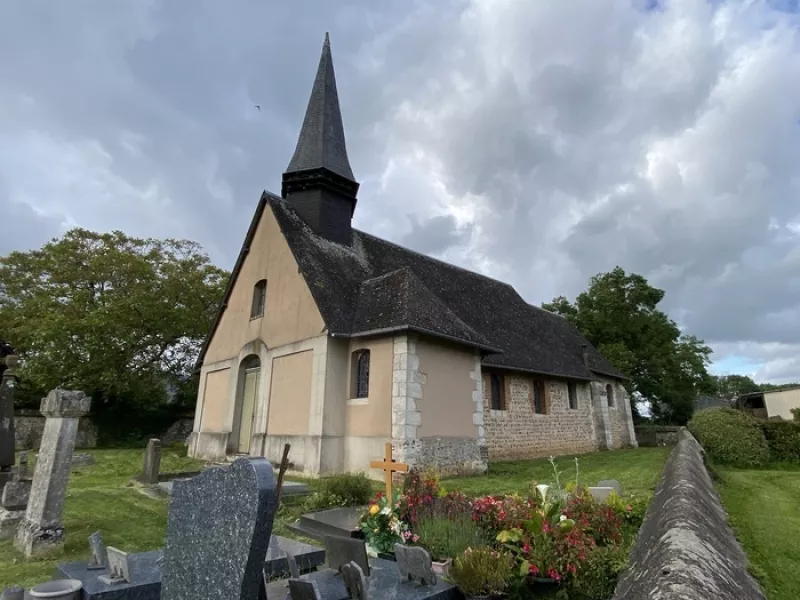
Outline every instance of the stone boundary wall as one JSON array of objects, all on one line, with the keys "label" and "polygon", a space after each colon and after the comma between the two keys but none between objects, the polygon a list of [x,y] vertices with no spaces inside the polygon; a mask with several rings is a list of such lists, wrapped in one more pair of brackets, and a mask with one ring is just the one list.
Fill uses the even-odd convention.
[{"label": "stone boundary wall", "polygon": [[682,428],[678,435],[678,441],[669,458],[631,553],[629,566],[621,576],[612,600],[764,600],[765,596],[756,581],[747,571],[747,558],[728,524],[728,519],[705,466],[703,449],[687,429]]},{"label": "stone boundary wall", "polygon": [[[15,438],[15,444],[16,450],[31,450],[38,451],[43,433],[46,419],[38,409],[17,409],[14,416]],[[75,448],[93,448],[97,446],[97,427],[87,418],[80,418],[79,422]]]},{"label": "stone boundary wall", "polygon": [[634,426],[636,438],[640,447],[675,446],[678,442],[678,433],[682,427],[678,426],[647,425]]}]

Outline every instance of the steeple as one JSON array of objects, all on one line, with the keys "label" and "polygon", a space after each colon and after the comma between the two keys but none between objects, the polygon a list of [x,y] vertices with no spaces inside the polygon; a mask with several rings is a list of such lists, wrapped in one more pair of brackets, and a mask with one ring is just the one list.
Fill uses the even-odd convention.
[{"label": "steeple", "polygon": [[326,33],[318,68],[295,151],[283,177],[282,196],[291,202],[300,215],[315,232],[339,243],[351,244],[351,221],[357,200],[356,196],[359,186],[355,180],[347,155],[343,123],[340,110],[329,37]]}]

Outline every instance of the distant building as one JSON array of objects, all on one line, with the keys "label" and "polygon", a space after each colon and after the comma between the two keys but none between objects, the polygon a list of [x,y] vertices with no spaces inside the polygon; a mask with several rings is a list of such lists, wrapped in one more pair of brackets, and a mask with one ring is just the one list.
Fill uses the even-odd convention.
[{"label": "distant building", "polygon": [[787,420],[793,420],[792,408],[800,408],[800,387],[795,387],[780,390],[750,393],[739,396],[736,402],[736,407],[759,418],[767,419],[775,417],[780,417]]}]

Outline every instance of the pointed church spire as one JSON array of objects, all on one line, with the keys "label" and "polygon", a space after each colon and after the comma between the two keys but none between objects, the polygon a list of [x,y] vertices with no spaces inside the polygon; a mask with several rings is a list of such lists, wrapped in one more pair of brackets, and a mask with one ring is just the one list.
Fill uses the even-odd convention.
[{"label": "pointed church spire", "polygon": [[319,64],[296,148],[289,165],[283,175],[282,194],[293,206],[306,223],[318,234],[338,243],[350,245],[352,230],[351,223],[356,204],[359,185],[355,180],[347,155],[343,123],[340,110],[329,37],[326,33]]},{"label": "pointed church spire", "polygon": [[347,154],[343,124],[340,109],[330,44],[329,34],[326,32],[319,65],[296,148],[286,173],[318,168],[326,168],[339,175],[353,181],[354,177]]}]

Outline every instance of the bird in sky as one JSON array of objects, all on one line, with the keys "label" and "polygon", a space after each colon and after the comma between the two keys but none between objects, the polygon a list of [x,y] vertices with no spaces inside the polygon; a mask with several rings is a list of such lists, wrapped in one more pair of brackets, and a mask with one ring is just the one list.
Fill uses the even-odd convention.
[{"label": "bird in sky", "polygon": [[260,113],[261,109],[260,105],[256,104],[255,106],[258,110]]}]

